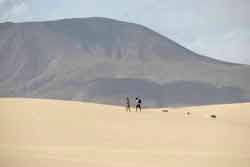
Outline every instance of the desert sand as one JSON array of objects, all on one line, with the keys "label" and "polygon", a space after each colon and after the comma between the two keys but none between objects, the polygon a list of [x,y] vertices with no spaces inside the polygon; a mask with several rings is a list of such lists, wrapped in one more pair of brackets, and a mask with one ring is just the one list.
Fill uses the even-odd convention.
[{"label": "desert sand", "polygon": [[[250,167],[250,103],[222,105],[217,105],[182,108],[168,108],[168,112],[161,112],[165,109],[147,109],[140,113],[132,112],[131,113],[125,112],[125,108],[120,107],[97,104],[51,100],[25,99],[19,98],[2,98],[0,101],[0,166],[3,167],[140,167],[181,167],[185,166],[196,167]],[[215,114],[218,118],[211,118],[210,114]],[[185,114],[190,111],[190,115]]]}]

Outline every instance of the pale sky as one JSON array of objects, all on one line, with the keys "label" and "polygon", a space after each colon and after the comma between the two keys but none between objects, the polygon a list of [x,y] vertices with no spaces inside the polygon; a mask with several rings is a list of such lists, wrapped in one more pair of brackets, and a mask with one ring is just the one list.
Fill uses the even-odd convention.
[{"label": "pale sky", "polygon": [[51,20],[66,18],[92,17],[95,16],[111,18],[141,24],[150,28],[170,38],[180,44],[200,54],[218,59],[245,64],[250,64],[250,0],[162,0],[86,0],[0,0],[0,22],[11,21],[17,22]]}]

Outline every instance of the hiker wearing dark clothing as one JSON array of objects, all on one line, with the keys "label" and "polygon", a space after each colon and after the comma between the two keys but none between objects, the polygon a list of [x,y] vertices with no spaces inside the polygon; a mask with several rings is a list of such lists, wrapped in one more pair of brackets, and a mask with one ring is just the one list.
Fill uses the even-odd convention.
[{"label": "hiker wearing dark clothing", "polygon": [[138,98],[136,98],[136,112],[137,112],[139,108],[140,111],[141,113],[141,106],[142,100]]},{"label": "hiker wearing dark clothing", "polygon": [[128,112],[132,111],[130,109],[130,101],[128,97],[126,99],[126,111]]}]

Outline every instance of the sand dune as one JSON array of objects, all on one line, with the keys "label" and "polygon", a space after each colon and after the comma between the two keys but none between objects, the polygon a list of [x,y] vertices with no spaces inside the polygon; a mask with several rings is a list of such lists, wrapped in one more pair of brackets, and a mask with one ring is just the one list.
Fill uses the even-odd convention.
[{"label": "sand dune", "polygon": [[[145,167],[157,167],[162,166],[181,167],[185,166],[198,167],[250,167],[250,103],[240,104],[208,106],[193,107],[187,108],[170,108],[168,112],[160,112],[164,109],[148,109],[140,113],[133,112],[127,113],[123,107],[84,103],[51,100],[19,99],[7,99],[0,99],[0,167],[89,167],[136,167],[140,166]],[[210,114],[214,114],[218,117],[215,119],[210,118]],[[186,112],[191,112],[189,116],[185,115]]]}]

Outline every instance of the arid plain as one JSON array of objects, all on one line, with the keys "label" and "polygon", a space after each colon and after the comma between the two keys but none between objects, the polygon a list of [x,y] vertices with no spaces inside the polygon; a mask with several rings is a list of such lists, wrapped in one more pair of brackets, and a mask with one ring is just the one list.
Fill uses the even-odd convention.
[{"label": "arid plain", "polygon": [[[185,108],[151,109],[146,109],[139,113],[132,111],[131,113],[125,112],[125,108],[121,107],[86,103],[51,100],[28,99],[18,98],[2,98],[0,101],[0,167],[7,167],[107,167],[158,167],[162,166],[181,167],[185,166],[196,167],[250,167],[250,103],[222,105],[201,106]],[[211,118],[211,115],[216,115],[216,118]]]}]

